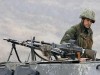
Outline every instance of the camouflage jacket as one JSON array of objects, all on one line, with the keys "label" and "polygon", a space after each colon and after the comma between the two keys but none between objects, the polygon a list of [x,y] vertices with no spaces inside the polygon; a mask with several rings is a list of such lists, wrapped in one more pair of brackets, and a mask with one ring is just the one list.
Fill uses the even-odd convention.
[{"label": "camouflage jacket", "polygon": [[80,23],[76,25],[71,27],[68,31],[65,32],[65,34],[62,39],[60,43],[67,42],[71,39],[76,40],[75,44],[77,44],[79,46],[84,48],[85,49],[92,49],[93,40],[92,37],[93,33],[91,28],[88,28],[88,29],[83,26],[82,23]]}]

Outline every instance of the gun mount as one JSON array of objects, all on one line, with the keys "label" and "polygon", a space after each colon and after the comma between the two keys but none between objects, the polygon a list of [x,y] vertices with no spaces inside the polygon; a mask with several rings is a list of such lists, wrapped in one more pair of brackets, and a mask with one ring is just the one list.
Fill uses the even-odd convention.
[{"label": "gun mount", "polygon": [[[95,75],[99,75],[100,74],[99,70],[100,64],[100,59],[99,59],[95,61],[91,61],[79,63],[81,61],[75,60],[74,60],[76,56],[74,56],[78,53],[76,52],[82,52],[83,49],[80,47],[74,44],[74,41],[70,41],[69,43],[57,44],[53,43],[49,43],[42,41],[35,41],[35,36],[32,40],[20,41],[19,41],[12,39],[3,39],[6,40],[8,43],[9,41],[12,45],[11,51],[9,56],[8,61],[9,61],[12,51],[14,50],[16,51],[16,55],[18,55],[17,53],[16,46],[17,45],[23,46],[27,47],[31,49],[31,53],[32,51],[34,52],[32,56],[34,57],[32,58],[36,58],[34,56],[36,55],[37,56],[44,60],[48,60],[46,61],[42,61],[26,62],[21,63],[15,62],[4,62],[0,63],[0,75],[4,75],[6,73],[8,75],[27,75],[31,74],[38,75],[67,75],[65,74],[70,75],[90,75],[95,73]],[[60,57],[63,58],[65,57],[65,59],[61,61],[58,56],[62,56]],[[67,60],[66,57],[68,57],[72,59],[73,60]],[[52,57],[56,57],[54,59],[57,61],[53,61]],[[20,61],[19,56],[17,57],[19,62],[22,62]],[[50,58],[48,57],[49,55],[50,57]],[[90,51],[92,51],[91,49]]]}]

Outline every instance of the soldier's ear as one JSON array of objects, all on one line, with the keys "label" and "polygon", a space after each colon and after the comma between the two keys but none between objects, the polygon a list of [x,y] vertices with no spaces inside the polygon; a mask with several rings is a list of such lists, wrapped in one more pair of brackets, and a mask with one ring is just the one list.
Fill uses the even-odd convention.
[{"label": "soldier's ear", "polygon": [[81,22],[84,23],[84,19],[81,19]]}]

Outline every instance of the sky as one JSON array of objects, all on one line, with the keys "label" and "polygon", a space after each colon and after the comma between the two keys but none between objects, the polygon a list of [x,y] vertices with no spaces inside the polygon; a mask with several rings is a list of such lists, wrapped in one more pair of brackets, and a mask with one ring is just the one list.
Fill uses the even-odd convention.
[{"label": "sky", "polygon": [[[9,54],[11,50],[11,43],[9,43],[3,40],[4,38],[8,38],[13,39],[20,41],[31,39],[35,36],[36,38],[36,40],[48,42],[53,43],[51,42],[58,43],[58,45],[65,32],[68,29],[72,26],[76,24],[80,23],[81,19],[79,17],[81,12],[86,8],[92,9],[95,12],[96,16],[96,21],[92,26],[91,28],[93,29],[93,41],[94,39],[93,50],[97,50],[97,58],[100,58],[100,45],[99,47],[100,41],[99,43],[100,37],[100,25],[99,27],[100,21],[99,22],[100,18],[100,1],[98,0],[8,0],[0,0],[0,62],[3,61],[7,61]],[[16,46],[17,48],[18,53],[22,61],[26,61],[30,52],[30,49],[25,47],[20,46]],[[14,51],[11,58],[11,61],[17,61]]]}]

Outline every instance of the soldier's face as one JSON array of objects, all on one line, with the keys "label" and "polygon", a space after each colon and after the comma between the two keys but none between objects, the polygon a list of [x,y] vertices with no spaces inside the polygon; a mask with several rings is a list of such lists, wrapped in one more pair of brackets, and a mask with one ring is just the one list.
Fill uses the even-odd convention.
[{"label": "soldier's face", "polygon": [[90,28],[92,23],[93,22],[89,19],[84,19],[83,24],[86,28]]}]

